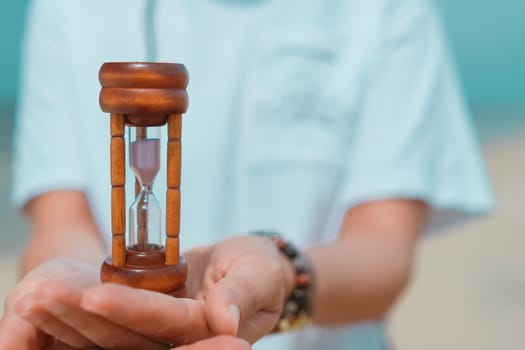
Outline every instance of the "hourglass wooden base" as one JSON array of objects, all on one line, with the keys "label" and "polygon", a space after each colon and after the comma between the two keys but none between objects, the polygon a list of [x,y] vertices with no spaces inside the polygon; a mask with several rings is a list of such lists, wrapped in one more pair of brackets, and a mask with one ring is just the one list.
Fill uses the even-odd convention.
[{"label": "hourglass wooden base", "polygon": [[106,258],[101,268],[101,278],[102,282],[108,282],[126,285],[131,287],[155,291],[172,295],[178,297],[185,297],[185,282],[187,274],[187,264],[182,256],[178,265],[165,265],[165,252],[163,248],[157,246],[152,251],[142,252],[128,249],[127,254],[127,264],[123,267],[117,267],[113,265],[111,257]]}]

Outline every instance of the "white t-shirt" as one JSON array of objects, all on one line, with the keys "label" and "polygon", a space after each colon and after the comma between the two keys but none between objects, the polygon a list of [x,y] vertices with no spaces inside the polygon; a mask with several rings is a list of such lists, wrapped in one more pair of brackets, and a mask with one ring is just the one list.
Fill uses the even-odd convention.
[{"label": "white t-shirt", "polygon": [[[480,214],[491,208],[492,199],[478,149],[442,33],[441,24],[431,5],[426,0],[313,0],[309,1],[245,0],[157,0],[154,7],[146,0],[35,0],[31,9],[25,47],[23,80],[19,103],[13,199],[20,206],[38,194],[59,189],[80,189],[86,192],[103,236],[110,242],[109,118],[98,107],[98,70],[104,61],[144,61],[153,46],[158,61],[185,63],[190,73],[190,109],[184,117],[183,139],[182,214],[181,241],[184,249],[249,230],[265,228],[283,232],[290,240],[303,246],[335,237],[342,213],[359,203],[382,198],[419,198],[434,206],[433,227],[458,214]],[[267,337],[257,344],[255,349],[387,349],[380,322],[330,330],[312,329],[294,334]],[[160,203],[165,203],[165,165],[165,161],[153,188]],[[127,170],[127,203],[133,200],[133,174]]]}]

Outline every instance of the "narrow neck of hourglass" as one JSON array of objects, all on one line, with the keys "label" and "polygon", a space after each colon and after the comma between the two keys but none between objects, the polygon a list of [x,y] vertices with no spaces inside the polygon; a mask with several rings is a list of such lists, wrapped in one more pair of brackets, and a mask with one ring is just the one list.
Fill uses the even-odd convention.
[{"label": "narrow neck of hourglass", "polygon": [[152,192],[153,187],[153,183],[149,184],[140,184],[140,192],[149,195],[153,195],[153,190]]}]

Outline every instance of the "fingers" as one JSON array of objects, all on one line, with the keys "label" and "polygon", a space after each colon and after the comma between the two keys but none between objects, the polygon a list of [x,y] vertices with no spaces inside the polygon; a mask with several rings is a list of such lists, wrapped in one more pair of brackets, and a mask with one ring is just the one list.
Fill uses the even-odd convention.
[{"label": "fingers", "polygon": [[200,341],[193,344],[179,347],[178,347],[173,350],[213,350],[217,349],[224,350],[251,350],[250,344],[245,341],[241,339],[235,337],[225,336],[218,336],[212,338]]},{"label": "fingers", "polygon": [[144,290],[140,290],[113,284],[107,284],[85,290],[81,304],[83,309],[134,332],[175,344],[184,344],[209,337],[213,335],[209,329],[204,314],[202,302],[189,299],[178,299],[171,296]]},{"label": "fingers", "polygon": [[5,314],[13,314],[15,306],[19,300],[41,289],[48,285],[55,284],[60,284],[71,288],[80,289],[90,287],[99,284],[98,276],[98,272],[94,266],[67,258],[57,258],[42,264],[27,274],[20,282],[10,293],[5,303]]},{"label": "fingers", "polygon": [[31,303],[35,298],[35,293],[54,283],[60,283],[64,285],[69,285],[75,288],[82,288],[100,283],[97,278],[99,273],[96,268],[91,265],[65,258],[61,258],[52,260],[42,264],[26,275],[14,290],[9,295],[5,303],[5,312],[3,318],[0,322],[0,349],[18,349],[29,350],[46,348],[51,345],[52,337],[48,336],[36,326],[28,320],[23,318],[19,312],[31,307]]},{"label": "fingers", "polygon": [[241,324],[237,333],[237,336],[248,341],[249,343],[253,344],[262,337],[267,334],[271,333],[277,323],[279,319],[279,314],[274,312],[258,311],[254,316]]},{"label": "fingers", "polygon": [[86,348],[95,344],[89,340],[73,328],[60,321],[45,309],[36,310],[36,306],[22,313],[21,315],[25,320],[32,323],[36,327],[47,334],[51,334],[56,338],[69,345],[76,348]]},{"label": "fingers", "polygon": [[[18,315],[46,334],[50,334],[57,338],[62,340],[69,345],[81,348],[95,345],[74,329],[59,320],[55,317],[44,307],[44,303],[49,303],[48,299],[54,297],[58,297],[65,293],[65,291],[56,292],[49,286],[43,285],[39,290],[29,294],[17,301],[15,308]],[[74,294],[71,290],[69,293]]]},{"label": "fingers", "polygon": [[17,309],[20,315],[47,333],[52,335],[66,344],[78,348],[83,348],[95,345],[110,349],[164,349],[165,347],[110,322],[103,318],[80,309],[81,291],[69,289],[64,286],[52,285],[42,289],[25,298]]},{"label": "fingers", "polygon": [[205,303],[205,313],[211,329],[218,334],[232,335],[236,335],[239,329],[240,323],[250,318],[256,313],[258,309],[264,306],[262,298],[258,297],[255,288],[251,288],[243,277],[238,277],[233,274],[230,274],[220,281],[207,292]]},{"label": "fingers", "polygon": [[[239,335],[252,342],[269,333],[277,322],[283,304],[285,292],[285,273],[276,248],[270,240],[259,237],[244,237],[231,239],[223,242],[215,248],[214,253],[210,261],[210,267],[205,278],[206,293],[205,304],[205,313],[211,330],[218,334],[226,334]],[[235,307],[237,307],[241,317],[237,317]]]},{"label": "fingers", "polygon": [[227,276],[213,287],[207,294],[205,305],[205,312],[211,329],[218,334],[236,335],[252,343],[272,330],[278,319],[283,296],[278,288],[261,283],[257,286],[257,279],[252,276],[231,274]]},{"label": "fingers", "polygon": [[[74,329],[78,329],[80,334],[86,339],[90,339],[89,346],[95,344],[106,349],[153,349],[165,349],[165,346],[144,337],[119,326],[117,326],[102,318],[83,311],[76,307],[66,307],[61,311],[53,314],[63,322],[71,325]],[[89,345],[86,345],[79,346],[68,341],[64,338],[58,338],[66,343],[75,347],[85,347]],[[48,333],[53,334],[54,330],[49,330]]]},{"label": "fingers", "polygon": [[40,350],[45,344],[45,336],[34,326],[17,315],[7,315],[0,322],[0,349],[5,350]]}]

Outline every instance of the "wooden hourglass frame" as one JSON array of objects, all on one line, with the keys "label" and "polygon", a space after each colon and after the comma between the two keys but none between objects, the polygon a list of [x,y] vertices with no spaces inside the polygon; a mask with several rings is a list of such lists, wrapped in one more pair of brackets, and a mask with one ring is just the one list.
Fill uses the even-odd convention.
[{"label": "wooden hourglass frame", "polygon": [[[111,210],[112,250],[111,255],[103,262],[101,270],[101,280],[179,296],[184,294],[187,269],[184,259],[180,254],[179,242],[180,222],[181,138],[182,114],[186,112],[188,101],[186,89],[189,78],[187,71],[183,64],[159,63],[103,63],[99,73],[99,79],[102,87],[99,100],[101,109],[110,114],[111,147]],[[166,220],[165,247],[159,246],[154,249],[142,251],[133,250],[126,246],[126,231],[125,168],[125,125],[137,128],[137,137],[149,127],[157,127],[167,125],[168,142],[167,147],[167,185],[165,214]],[[146,218],[138,216],[139,225],[147,227]],[[135,186],[136,196],[139,188],[137,179]]]}]

